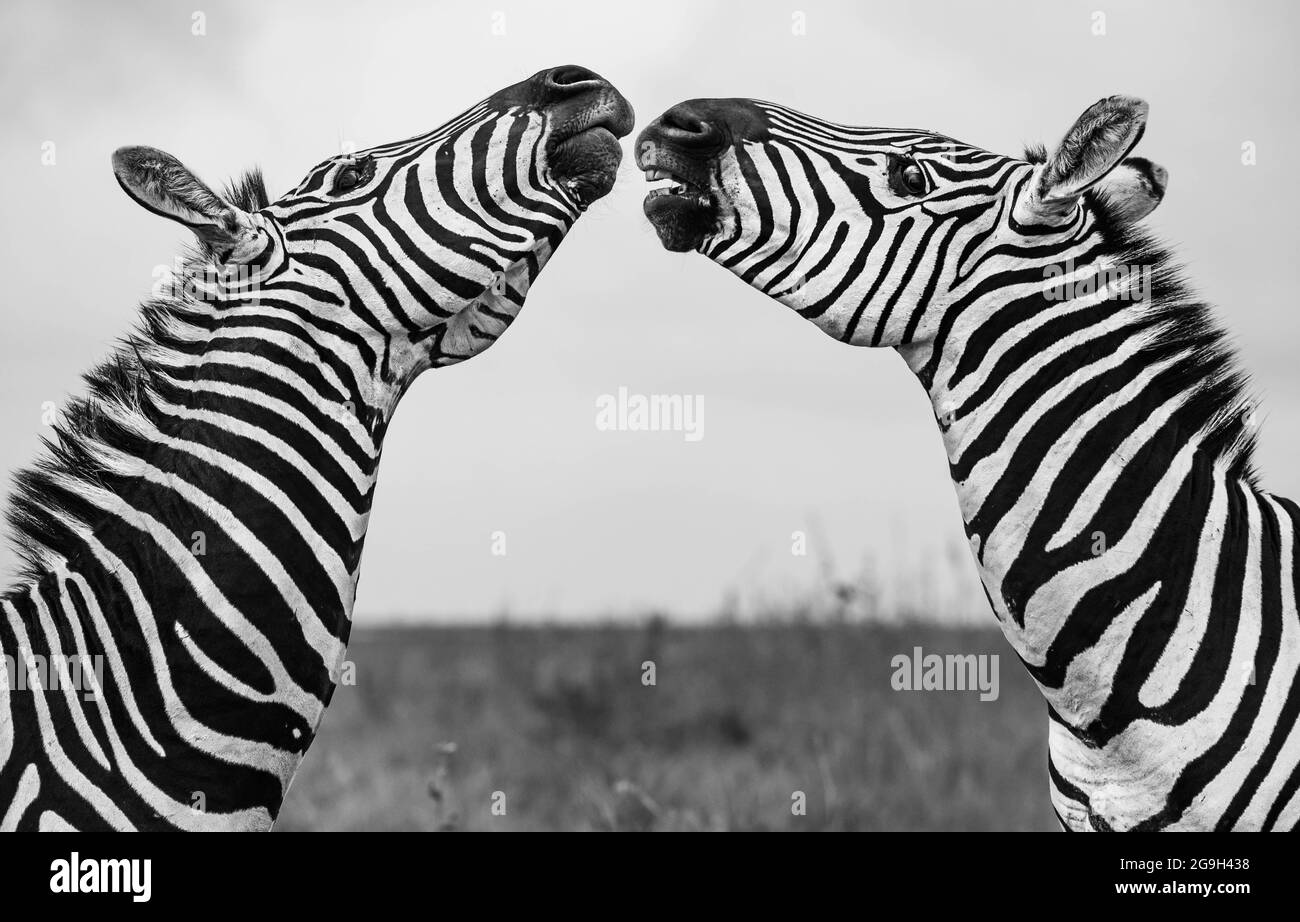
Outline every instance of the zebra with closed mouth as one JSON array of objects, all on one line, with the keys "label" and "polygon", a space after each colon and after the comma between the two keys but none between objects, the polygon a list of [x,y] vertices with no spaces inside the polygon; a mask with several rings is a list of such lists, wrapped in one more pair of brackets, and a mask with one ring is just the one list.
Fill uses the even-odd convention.
[{"label": "zebra with closed mouth", "polygon": [[633,109],[610,83],[585,68],[564,65],[505,88],[426,135],[323,161],[286,195],[271,203],[256,172],[219,196],[167,153],[144,147],[121,148],[112,159],[117,181],[143,208],[191,227],[199,246],[171,290],[143,305],[138,327],[87,380],[88,393],[65,408],[43,458],[20,474],[9,518],[26,571],[0,602],[0,654],[26,676],[30,664],[84,657],[103,662],[102,688],[0,684],[0,829],[265,829],[271,826],[340,676],[383,438],[400,398],[418,373],[473,357],[494,343],[519,312],[531,284],[582,211],[612,188]]},{"label": "zebra with closed mouth", "polygon": [[1148,109],[1141,99],[1113,95],[1085,110],[1052,153],[1034,148],[1023,158],[1000,156],[927,130],[848,127],[751,99],[696,99],[674,106],[644,130],[636,141],[637,163],[652,181],[669,180],[645,199],[645,212],[668,250],[701,252],[846,344],[896,348],[923,385],[935,410],[971,548],[992,609],[1049,704],[1049,787],[1058,818],[1065,829],[1292,829],[1300,818],[1300,622],[1297,615],[1297,506],[1261,490],[1252,469],[1253,414],[1222,332],[1182,278],[1172,255],[1137,223],[1161,198],[1168,178],[1162,168],[1130,154],[1144,132]]}]

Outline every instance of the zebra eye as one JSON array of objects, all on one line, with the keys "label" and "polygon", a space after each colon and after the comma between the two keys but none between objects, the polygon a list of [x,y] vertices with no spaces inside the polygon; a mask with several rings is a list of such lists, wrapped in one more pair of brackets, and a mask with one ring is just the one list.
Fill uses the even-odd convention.
[{"label": "zebra eye", "polygon": [[368,180],[373,173],[373,160],[368,159],[352,163],[339,171],[335,178],[332,188],[332,192],[337,193],[345,192],[355,188]]},{"label": "zebra eye", "polygon": [[888,172],[889,184],[893,191],[900,196],[920,196],[929,191],[929,182],[925,172],[916,161],[907,156],[891,155]]},{"label": "zebra eye", "polygon": [[913,195],[921,195],[927,190],[927,181],[923,170],[914,162],[904,164],[899,174],[901,183],[905,190]]}]

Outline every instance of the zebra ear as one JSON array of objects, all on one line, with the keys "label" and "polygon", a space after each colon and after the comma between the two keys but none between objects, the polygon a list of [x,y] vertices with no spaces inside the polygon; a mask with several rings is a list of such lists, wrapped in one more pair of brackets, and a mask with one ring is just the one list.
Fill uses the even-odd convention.
[{"label": "zebra ear", "polygon": [[164,151],[144,146],[120,147],[112,156],[114,173],[119,183],[130,197],[150,211],[190,227],[204,245],[215,251],[230,253],[255,240],[260,232],[247,213],[225,201],[194,175],[177,159]]},{"label": "zebra ear", "polygon": [[1144,133],[1148,112],[1147,102],[1133,97],[1116,95],[1099,100],[1081,115],[1046,161],[1038,170],[1024,206],[1040,218],[1065,217],[1072,213],[1080,195],[1102,179],[1127,157]]},{"label": "zebra ear", "polygon": [[1122,223],[1135,223],[1150,214],[1161,202],[1166,192],[1168,181],[1168,171],[1162,166],[1142,157],[1129,157],[1094,186],[1094,191],[1104,200],[1107,210]]}]

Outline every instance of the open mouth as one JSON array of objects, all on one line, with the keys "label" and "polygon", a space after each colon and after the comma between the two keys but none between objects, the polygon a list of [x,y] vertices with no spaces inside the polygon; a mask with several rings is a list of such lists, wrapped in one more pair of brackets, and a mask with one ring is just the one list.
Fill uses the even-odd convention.
[{"label": "open mouth", "polygon": [[644,199],[643,210],[650,222],[654,226],[663,246],[670,251],[684,252],[698,249],[716,228],[718,211],[714,195],[708,186],[705,174],[684,176],[656,163],[642,162],[647,182],[662,184],[651,188]]},{"label": "open mouth", "polygon": [[670,196],[682,198],[700,207],[710,207],[712,200],[708,191],[683,178],[675,176],[665,170],[646,168],[645,172],[646,180],[652,183],[665,180],[666,184],[650,189],[646,197],[647,203],[662,196]]}]

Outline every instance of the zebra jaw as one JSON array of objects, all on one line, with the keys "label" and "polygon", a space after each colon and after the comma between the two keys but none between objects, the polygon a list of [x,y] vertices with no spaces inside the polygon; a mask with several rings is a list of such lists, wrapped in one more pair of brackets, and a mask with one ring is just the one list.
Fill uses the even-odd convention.
[{"label": "zebra jaw", "polygon": [[[580,211],[610,192],[615,183],[622,153],[617,135],[602,123],[597,123],[574,135],[553,139],[548,145],[547,162],[553,176],[565,189],[577,204]],[[616,121],[622,117],[616,114],[614,127],[621,131],[623,126]]]},{"label": "zebra jaw", "polygon": [[648,182],[667,180],[667,184],[650,189],[643,201],[643,211],[655,229],[663,246],[670,251],[683,252],[697,250],[719,230],[722,209],[712,189],[706,189],[653,164],[642,164]]},{"label": "zebra jaw", "polygon": [[569,179],[563,181],[562,185],[577,205],[579,212],[585,212],[592,203],[607,194],[609,187],[612,187],[612,182],[602,185],[589,182],[582,179]]}]

